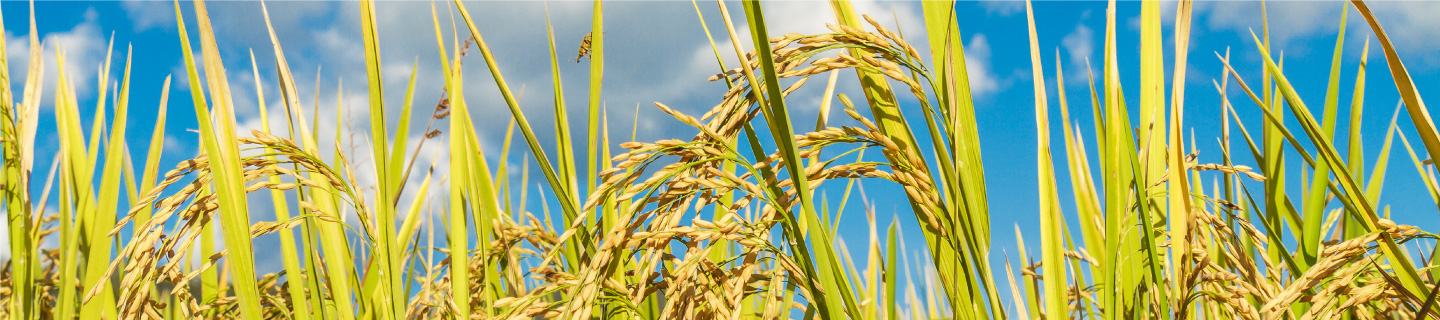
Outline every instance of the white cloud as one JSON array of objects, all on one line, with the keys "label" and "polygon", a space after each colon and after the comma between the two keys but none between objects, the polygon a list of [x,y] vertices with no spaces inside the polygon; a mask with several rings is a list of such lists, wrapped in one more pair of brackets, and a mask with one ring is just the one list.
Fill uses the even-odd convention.
[{"label": "white cloud", "polygon": [[1072,65],[1082,63],[1094,54],[1094,33],[1090,28],[1082,24],[1083,25],[1077,25],[1076,29],[1062,38],[1061,42]]},{"label": "white cloud", "polygon": [[[1327,5],[1301,1],[1289,2],[1269,2],[1265,4],[1272,41],[1286,43],[1291,40],[1321,33],[1330,33],[1334,31],[1333,25],[1337,23],[1341,4]],[[1262,32],[1261,4],[1257,2],[1200,2],[1195,5],[1196,12],[1206,12],[1204,23],[1213,29],[1230,30],[1240,32],[1246,39],[1251,29],[1258,34]]]},{"label": "white cloud", "polygon": [[992,14],[996,15],[1007,16],[1025,11],[1024,2],[1020,0],[983,0],[979,2],[986,11],[987,14]]},{"label": "white cloud", "polygon": [[170,2],[156,1],[126,0],[121,2],[123,8],[134,25],[133,26],[136,31],[144,30],[155,27],[162,27],[173,26],[175,22],[175,17],[172,4]]},{"label": "white cloud", "polygon": [[[1311,51],[1329,52],[1330,47],[1304,45],[1308,40],[1331,41],[1338,30],[1341,10],[1349,10],[1346,41],[1357,46],[1346,50],[1358,54],[1358,46],[1371,33],[1369,25],[1351,5],[1338,3],[1320,3],[1304,1],[1266,2],[1271,37],[1276,46],[1292,55],[1305,55]],[[1376,1],[1367,3],[1409,66],[1440,67],[1440,42],[1433,41],[1434,34],[1440,33],[1440,19],[1434,19],[1435,12],[1440,12],[1440,3],[1421,1]],[[1259,2],[1197,2],[1195,7],[1197,14],[1204,13],[1204,18],[1197,19],[1197,23],[1213,29],[1234,31],[1243,39],[1248,39],[1251,29],[1258,35],[1262,32]]]},{"label": "white cloud", "polygon": [[175,137],[167,135],[161,146],[162,150],[161,155],[188,155],[196,151],[189,146],[180,143],[179,137]]},{"label": "white cloud", "polygon": [[[1436,13],[1440,11],[1440,2],[1418,1],[1388,1],[1368,3],[1379,21],[1404,61],[1411,62],[1408,66],[1440,67],[1440,42],[1435,41],[1436,34],[1440,34],[1440,19],[1436,19]],[[1352,28],[1369,29],[1368,25],[1353,10],[1350,19]]]},{"label": "white cloud", "polygon": [[1089,28],[1083,25],[1078,25],[1074,31],[1062,38],[1062,45],[1072,60],[1088,58],[1093,54],[1093,31]]},{"label": "white cloud", "polygon": [[[62,50],[65,54],[65,64],[66,74],[80,99],[94,96],[95,75],[104,58],[106,47],[106,40],[99,27],[97,12],[92,8],[85,12],[83,21],[67,30],[47,33],[40,36],[44,74],[43,78],[45,101],[53,101],[52,93],[58,79],[57,50]],[[23,88],[30,63],[30,50],[29,33],[20,35],[5,34],[7,57],[10,63],[10,72],[13,88]],[[123,46],[114,53],[118,57],[123,58],[124,52]],[[112,66],[112,71],[117,71],[124,66]],[[112,83],[119,80],[112,76]]]},{"label": "white cloud", "polygon": [[966,66],[972,93],[974,96],[982,98],[1001,89],[1002,84],[1002,80],[997,77],[991,69],[990,65],[991,51],[987,38],[984,34],[975,34],[965,46]]}]

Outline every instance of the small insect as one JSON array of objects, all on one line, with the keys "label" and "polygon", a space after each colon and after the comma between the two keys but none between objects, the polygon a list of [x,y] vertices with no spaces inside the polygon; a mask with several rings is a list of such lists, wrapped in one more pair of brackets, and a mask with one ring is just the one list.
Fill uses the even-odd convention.
[{"label": "small insect", "polygon": [[583,39],[581,40],[576,59],[576,63],[580,62],[582,58],[586,57],[590,53],[592,37],[592,33],[587,32]]}]

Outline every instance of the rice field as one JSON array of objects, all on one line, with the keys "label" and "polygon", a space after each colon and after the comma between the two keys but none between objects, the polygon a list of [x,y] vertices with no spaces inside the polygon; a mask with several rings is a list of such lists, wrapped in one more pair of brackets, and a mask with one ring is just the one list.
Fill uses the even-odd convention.
[{"label": "rice field", "polygon": [[[1307,319],[1440,318],[1435,234],[1394,219],[1380,196],[1387,175],[1418,175],[1422,188],[1383,191],[1427,195],[1440,207],[1433,157],[1440,156],[1440,133],[1384,26],[1363,0],[1351,0],[1338,22],[1332,61],[1329,70],[1324,101],[1305,101],[1288,76],[1283,53],[1272,51],[1268,24],[1222,54],[1190,50],[1193,2],[1142,2],[1139,17],[1119,17],[1111,0],[1100,54],[1078,80],[1041,46],[1031,3],[1025,2],[1037,163],[1038,224],[1014,227],[1020,244],[992,243],[991,213],[1006,211],[988,195],[981,139],[960,22],[951,1],[922,2],[923,30],[901,30],[857,11],[849,0],[815,4],[834,15],[823,33],[768,33],[767,22],[781,21],[758,1],[692,3],[714,56],[713,77],[687,80],[725,85],[701,114],[657,102],[643,108],[685,128],[688,135],[637,142],[638,125],[612,129],[604,94],[607,23],[604,2],[594,1],[589,33],[559,36],[547,27],[548,56],[554,106],[525,105],[484,36],[506,31],[482,29],[470,11],[486,3],[431,2],[428,20],[440,61],[442,96],[418,96],[412,71],[406,91],[387,90],[374,2],[359,2],[361,43],[368,114],[358,133],[320,127],[320,102],[296,75],[312,66],[291,65],[266,3],[252,30],[269,39],[273,62],[221,51],[206,2],[173,2],[178,49],[185,66],[165,82],[158,100],[159,113],[130,112],[131,60],[137,48],[112,44],[94,78],[68,76],[63,50],[51,61],[34,31],[24,53],[0,47],[0,72],[18,55],[33,61],[22,74],[0,73],[0,181],[10,250],[0,275],[0,317],[15,319],[352,319],[587,318],[1056,319]],[[1382,141],[1361,141],[1359,125],[1336,130],[1340,109],[1358,125],[1362,109],[1385,108],[1363,98],[1373,90],[1396,90],[1402,100]],[[194,112],[199,155],[164,168],[167,112]],[[1195,137],[1186,118],[1185,95],[1219,96],[1212,118],[1222,123],[1219,136]],[[878,219],[863,188],[880,185],[895,188],[916,228]],[[838,226],[846,207],[865,206],[868,234],[846,246]],[[817,121],[795,121],[793,91],[823,87]],[[1224,67],[1209,87],[1185,86],[1191,59],[1218,59]],[[1343,59],[1346,27],[1371,31],[1358,61]],[[500,108],[511,117],[506,129],[477,125],[477,108]],[[466,91],[496,90],[504,106],[467,103]],[[426,143],[446,150],[444,162],[418,164],[417,155]],[[588,69],[588,81],[564,87],[561,66]],[[127,123],[154,122],[147,142],[127,138]],[[1116,45],[1131,18],[1138,20],[1139,46]],[[275,66],[275,77],[262,77],[259,68],[228,71],[226,61]],[[36,140],[51,133],[60,141],[53,156],[37,154]],[[1260,72],[1237,72],[1231,57],[1259,59]],[[260,129],[242,130],[237,114],[259,114]],[[257,259],[279,257],[279,272],[257,272]],[[562,39],[582,39],[575,54],[555,50]],[[189,99],[194,110],[167,110],[169,99]],[[257,86],[231,84],[234,73],[251,73]],[[581,109],[566,105],[567,92],[585,92]],[[720,13],[723,24],[707,24],[702,6]],[[1365,83],[1365,73],[1385,73],[1392,82]],[[855,92],[835,85],[842,76],[859,81]],[[1139,61],[1122,61],[1118,52],[1136,49]],[[255,239],[278,239],[278,247],[258,247]],[[345,148],[341,141],[369,140],[362,148]],[[923,241],[906,243],[901,232],[916,232]],[[56,132],[36,133],[42,117]],[[51,161],[49,172],[37,172],[36,161]],[[257,218],[257,210],[273,210],[273,220]],[[80,105],[85,95],[96,95],[96,106]],[[1219,162],[1201,161],[1200,152],[1219,156]],[[522,156],[536,167],[509,165]],[[478,68],[489,77],[464,79]],[[504,135],[500,146],[484,138]],[[46,72],[59,77],[47,88]],[[1391,160],[1392,148],[1408,156]]]}]

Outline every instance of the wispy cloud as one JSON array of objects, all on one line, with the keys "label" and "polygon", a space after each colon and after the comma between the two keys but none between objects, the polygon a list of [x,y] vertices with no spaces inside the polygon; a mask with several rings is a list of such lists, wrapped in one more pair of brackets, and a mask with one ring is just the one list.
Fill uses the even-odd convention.
[{"label": "wispy cloud", "polygon": [[988,14],[1007,16],[1025,11],[1024,10],[1024,0],[982,0],[978,1]]},{"label": "wispy cloud", "polygon": [[[1064,55],[1066,61],[1064,67],[1067,78],[1082,80],[1087,71],[1087,60],[1097,58],[1095,52],[1095,40],[1094,31],[1090,28],[1083,24],[1078,24],[1074,30],[1064,36],[1061,40],[1061,46],[1065,50]],[[1084,85],[1084,81],[1073,81],[1068,81],[1068,85]]]},{"label": "wispy cloud", "polygon": [[[1318,47],[1310,45],[1307,41],[1333,39],[1342,10],[1350,10],[1347,25],[1347,42],[1358,44],[1371,34],[1369,26],[1353,7],[1347,3],[1322,3],[1303,1],[1266,2],[1271,39],[1278,47],[1290,54],[1306,54]],[[1433,41],[1434,35],[1440,32],[1440,19],[1435,19],[1435,13],[1440,11],[1440,2],[1418,1],[1376,1],[1367,3],[1408,64],[1413,67],[1435,68],[1440,67],[1440,42]],[[1195,10],[1205,18],[1196,19],[1212,30],[1225,30],[1235,32],[1247,40],[1251,31],[1257,34],[1263,33],[1259,2],[1196,2]],[[1319,46],[1321,51],[1327,51],[1329,46]]]},{"label": "wispy cloud", "polygon": [[1002,89],[1005,82],[996,75],[991,68],[991,48],[987,37],[983,34],[976,34],[965,44],[966,67],[972,94],[978,98],[985,98]]},{"label": "wispy cloud", "polygon": [[[81,22],[63,31],[51,32],[40,35],[44,73],[43,83],[47,94],[55,88],[58,77],[57,53],[64,52],[66,74],[81,100],[94,96],[94,76],[104,58],[107,43],[99,25],[97,12],[92,8],[85,11]],[[10,63],[11,85],[15,88],[23,88],[27,71],[31,64],[29,34],[7,34],[5,35],[7,59]],[[124,46],[120,45],[115,55],[123,60]],[[44,99],[47,107],[52,99]]]}]

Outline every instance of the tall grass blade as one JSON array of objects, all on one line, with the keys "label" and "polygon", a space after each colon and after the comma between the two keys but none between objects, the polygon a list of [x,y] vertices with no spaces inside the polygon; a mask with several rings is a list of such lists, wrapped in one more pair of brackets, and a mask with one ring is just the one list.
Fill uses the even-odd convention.
[{"label": "tall grass blade", "polygon": [[[254,261],[249,230],[248,204],[246,200],[238,147],[235,142],[235,121],[223,65],[220,59],[204,2],[195,2],[194,6],[199,28],[203,58],[209,91],[202,87],[195,59],[177,1],[175,5],[177,22],[190,85],[200,129],[204,154],[212,161],[215,172],[214,189],[218,197],[220,221],[222,232],[227,248],[227,263],[230,279],[235,282],[234,289],[239,302],[240,314],[247,319],[261,318],[260,297],[254,274]],[[200,92],[208,92],[215,105],[215,118],[211,114],[210,104]]]},{"label": "tall grass blade", "polygon": [[1049,125],[1049,111],[1042,63],[1032,4],[1026,0],[1026,13],[1028,25],[1030,53],[1034,95],[1037,145],[1037,174],[1040,229],[1042,236],[1042,263],[1044,280],[1045,316],[1051,318],[1069,317],[1066,288],[1068,284],[1066,275],[1064,259],[1064,238],[1063,227],[1065,221],[1061,213],[1051,150]]}]

